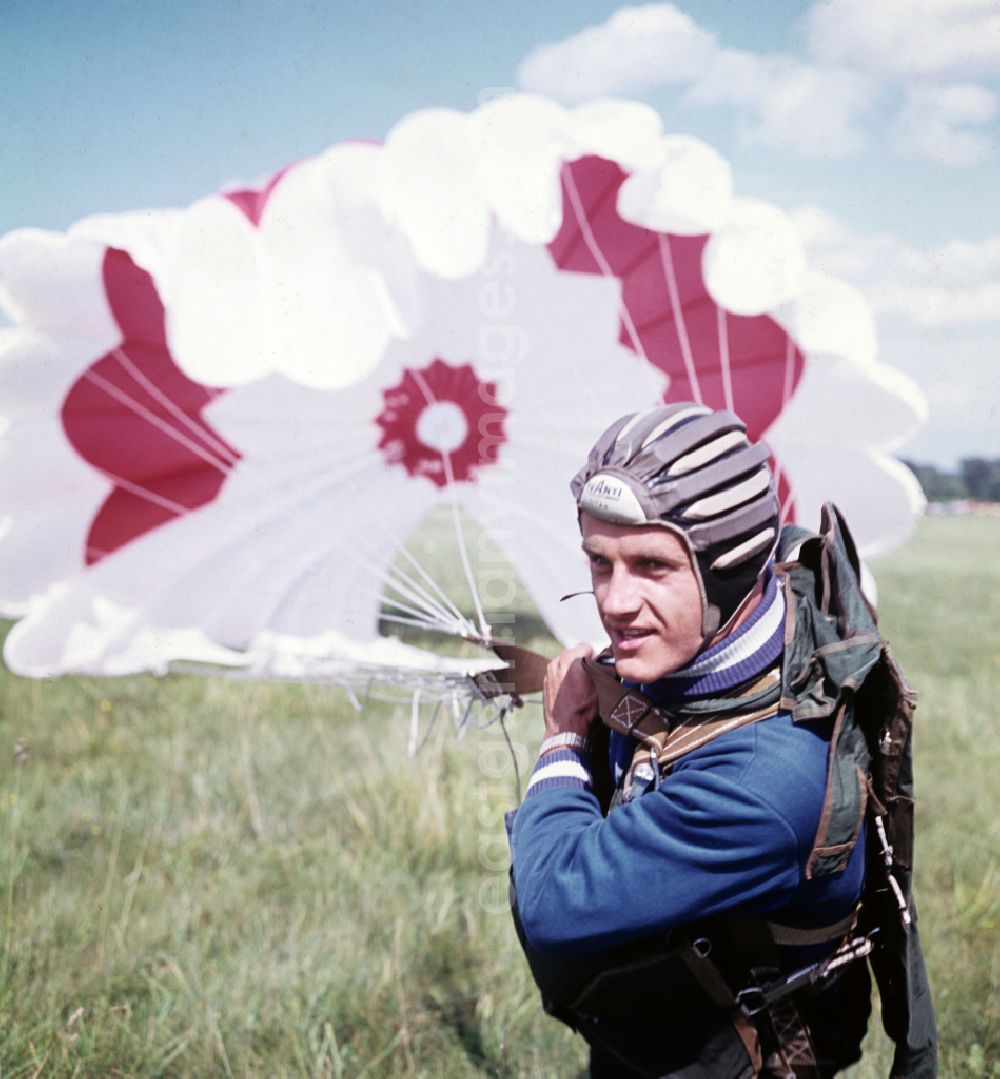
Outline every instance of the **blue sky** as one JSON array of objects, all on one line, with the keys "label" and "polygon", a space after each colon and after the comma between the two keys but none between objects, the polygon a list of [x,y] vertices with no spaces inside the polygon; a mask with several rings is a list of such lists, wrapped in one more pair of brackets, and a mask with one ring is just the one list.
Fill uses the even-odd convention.
[{"label": "blue sky", "polygon": [[791,213],[802,229],[813,262],[859,285],[871,298],[878,318],[881,358],[915,377],[929,397],[932,419],[903,454],[949,466],[964,455],[1000,455],[997,364],[1000,335],[1000,109],[1000,0],[774,0],[759,5],[727,0],[681,0],[630,9],[596,0],[543,4],[304,2],[300,0],[218,0],[214,3],[0,0],[0,233],[25,225],[61,229],[89,213],[185,204],[232,181],[253,181],[346,137],[381,139],[402,114],[432,104],[467,109],[500,88],[539,90],[572,104],[597,92],[647,101],[662,113],[665,131],[691,133],[713,145],[733,163],[737,193],[766,199]]}]

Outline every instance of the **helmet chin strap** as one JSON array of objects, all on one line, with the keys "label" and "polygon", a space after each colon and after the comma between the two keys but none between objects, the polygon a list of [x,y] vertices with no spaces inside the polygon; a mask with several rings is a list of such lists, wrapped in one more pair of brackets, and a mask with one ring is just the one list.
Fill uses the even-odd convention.
[{"label": "helmet chin strap", "polygon": [[[712,645],[725,634],[721,631],[715,630],[704,635],[697,656],[708,650]],[[719,616],[718,608],[714,605],[708,605],[705,609],[703,620],[703,631],[706,626],[710,626],[714,622],[718,626]]]}]

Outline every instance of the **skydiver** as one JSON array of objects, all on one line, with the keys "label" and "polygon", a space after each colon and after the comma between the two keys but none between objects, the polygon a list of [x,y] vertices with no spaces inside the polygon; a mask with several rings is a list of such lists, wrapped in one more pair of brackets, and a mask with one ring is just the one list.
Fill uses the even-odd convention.
[{"label": "skydiver", "polygon": [[597,607],[611,647],[599,655],[583,644],[565,651],[547,668],[543,697],[545,735],[526,795],[510,824],[515,925],[547,1010],[579,1032],[590,1045],[592,1076],[830,1076],[858,1060],[870,1013],[869,961],[880,985],[885,1026],[897,1044],[892,1076],[927,1077],[936,1074],[936,1029],[909,889],[909,695],[860,591],[853,543],[836,509],[826,506],[819,536],[780,524],[780,507],[764,444],[751,444],[737,416],[688,403],[663,406],[618,420],[599,438],[572,484]]}]

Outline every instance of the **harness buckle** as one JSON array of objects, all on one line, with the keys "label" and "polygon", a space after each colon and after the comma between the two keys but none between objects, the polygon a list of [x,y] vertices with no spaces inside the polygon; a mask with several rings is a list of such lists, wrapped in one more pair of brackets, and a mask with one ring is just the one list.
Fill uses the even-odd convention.
[{"label": "harness buckle", "polygon": [[752,1018],[766,1009],[768,1004],[764,991],[761,987],[752,986],[739,991],[736,995],[736,1003],[745,1017]]}]

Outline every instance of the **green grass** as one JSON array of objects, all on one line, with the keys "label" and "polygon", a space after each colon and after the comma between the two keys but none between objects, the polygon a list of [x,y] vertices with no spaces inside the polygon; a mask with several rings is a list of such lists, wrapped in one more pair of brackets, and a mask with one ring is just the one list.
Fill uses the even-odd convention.
[{"label": "green grass", "polygon": [[[29,682],[0,675],[0,1075],[468,1076],[577,1075],[586,1057],[575,1037],[542,1014],[505,910],[505,847],[501,814],[515,803],[513,772],[503,736],[496,726],[456,739],[442,721],[415,762],[406,760],[408,709],[372,703],[361,716],[337,689],[185,677]],[[1000,870],[997,785],[1000,739],[992,718],[997,682],[1000,520],[928,519],[905,550],[878,564],[883,629],[919,692],[917,762],[919,809],[917,892],[942,1041],[942,1076],[1000,1076]],[[540,712],[531,705],[512,718],[511,731],[524,775],[540,733]],[[887,1075],[886,1046],[875,1031],[855,1079]]]},{"label": "green grass", "polygon": [[[923,940],[935,998],[942,1049],[942,1077],[1000,1076],[1000,733],[995,706],[1000,692],[1000,518],[926,518],[912,541],[902,551],[875,565],[879,586],[880,625],[919,697],[915,738],[915,776],[918,804],[915,885]],[[857,1078],[887,1074],[886,1067],[872,1068],[865,1062],[854,1071]]]}]

